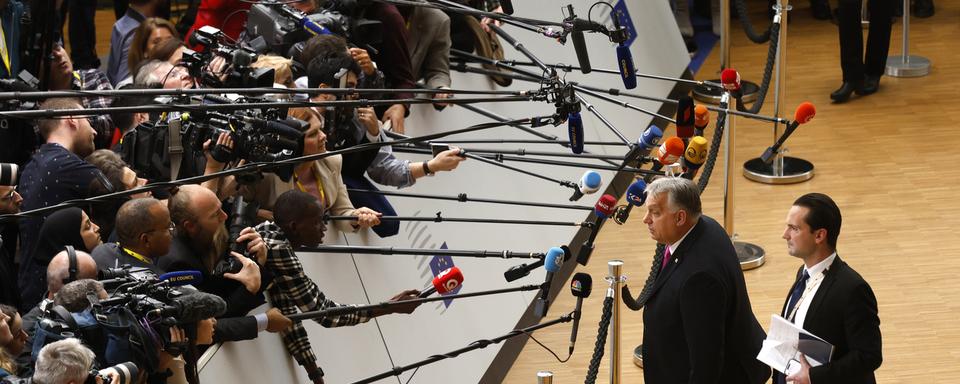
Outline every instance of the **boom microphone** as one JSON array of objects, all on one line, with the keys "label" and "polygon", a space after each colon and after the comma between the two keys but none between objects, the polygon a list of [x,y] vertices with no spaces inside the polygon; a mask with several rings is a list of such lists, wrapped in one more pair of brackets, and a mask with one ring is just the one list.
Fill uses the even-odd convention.
[{"label": "boom microphone", "polygon": [[760,159],[766,164],[772,163],[774,157],[786,140],[796,129],[800,125],[809,122],[816,114],[815,106],[809,102],[802,102],[795,111],[795,119],[787,127],[783,135],[777,140],[773,146],[767,148],[761,156]]},{"label": "boom microphone", "polygon": [[685,169],[684,177],[691,181],[705,161],[707,156],[707,140],[701,136],[694,136],[691,140],[684,154],[682,161],[682,165]]},{"label": "boom microphone", "polygon": [[420,293],[417,297],[424,298],[429,296],[434,293],[438,293],[442,295],[452,291],[461,286],[464,279],[463,275],[459,268],[455,266],[453,266],[437,274],[432,281],[432,286]]},{"label": "boom microphone", "polygon": [[626,200],[628,204],[624,206],[618,206],[614,215],[614,221],[618,224],[622,225],[626,222],[629,216],[630,212],[634,206],[641,206],[644,204],[646,197],[646,182],[642,179],[636,179],[628,188],[626,192]]},{"label": "boom microphone", "polygon": [[161,315],[165,317],[172,317],[176,319],[178,324],[191,324],[204,319],[216,317],[223,315],[227,309],[226,302],[218,296],[202,292],[193,292],[193,293],[175,298],[169,306],[165,306],[159,310]]},{"label": "boom microphone", "polygon": [[628,46],[621,43],[616,48],[618,64],[619,69],[624,85],[625,89],[633,89],[637,86],[636,72],[632,55]]},{"label": "boom microphone", "polygon": [[608,194],[604,194],[598,201],[595,206],[595,212],[596,218],[588,240],[583,243],[578,253],[577,262],[582,265],[586,265],[594,248],[594,242],[604,221],[614,212],[617,200],[613,195]]},{"label": "boom microphone", "polygon": [[594,193],[598,191],[602,184],[602,179],[600,174],[593,170],[589,171],[586,171],[582,176],[573,194],[568,201],[574,201],[578,200],[585,195]]},{"label": "boom microphone", "polygon": [[[545,256],[533,263],[527,264],[526,263],[514,266],[504,272],[504,277],[507,282],[511,282],[527,276],[532,270],[545,265]],[[560,247],[564,254],[563,259],[565,262],[571,258],[572,252],[567,245],[561,245]]]},{"label": "boom microphone", "polygon": [[574,154],[580,154],[583,152],[584,144],[584,133],[582,119],[579,112],[572,112],[568,114],[567,122],[568,124],[568,135],[571,149]]},{"label": "boom microphone", "polygon": [[693,98],[688,95],[683,95],[678,100],[678,107],[676,117],[677,136],[684,140],[684,144],[688,141],[690,137],[694,136],[695,114],[695,107]]},{"label": "boom microphone", "polygon": [[573,315],[573,322],[570,339],[569,354],[572,355],[574,348],[578,331],[579,322],[581,315],[583,298],[584,299],[590,296],[592,289],[592,277],[586,273],[579,272],[575,274],[571,281],[571,292],[573,296],[577,298],[577,303]]},{"label": "boom microphone", "polygon": [[[590,73],[592,69],[584,39],[583,31],[573,26],[571,36],[581,71],[584,75]],[[575,26],[577,23],[577,18],[574,12],[573,5],[569,4],[567,7],[569,12],[569,17],[564,21],[573,23]]]},{"label": "boom microphone", "polygon": [[167,282],[172,286],[197,285],[203,281],[203,275],[201,271],[193,270],[185,270],[181,271],[175,271],[162,274],[157,278],[161,281]]},{"label": "boom microphone", "polygon": [[721,83],[724,89],[732,92],[739,91],[741,87],[741,81],[739,73],[734,69],[728,68],[721,71]]},{"label": "boom microphone", "polygon": [[703,136],[704,132],[710,121],[709,110],[703,105],[696,105],[695,109],[694,136]]},{"label": "boom microphone", "polygon": [[563,263],[563,259],[564,253],[562,249],[558,247],[551,247],[548,251],[544,261],[544,267],[547,272],[544,283],[540,292],[540,296],[537,300],[535,306],[534,314],[541,318],[545,316],[549,307],[549,294],[551,283],[555,275],[560,269]]}]

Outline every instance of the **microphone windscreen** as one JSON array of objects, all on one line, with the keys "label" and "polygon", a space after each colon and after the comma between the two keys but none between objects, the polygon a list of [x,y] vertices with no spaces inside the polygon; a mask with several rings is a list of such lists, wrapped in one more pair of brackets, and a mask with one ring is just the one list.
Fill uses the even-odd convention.
[{"label": "microphone windscreen", "polygon": [[802,102],[797,108],[795,112],[795,116],[794,120],[801,124],[807,123],[815,117],[816,111],[815,107],[812,103],[808,102]]},{"label": "microphone windscreen", "polygon": [[658,127],[654,125],[650,125],[643,133],[639,139],[639,143],[643,148],[647,149],[651,149],[659,145],[663,134],[662,130]]},{"label": "microphone windscreen", "polygon": [[564,253],[562,249],[558,247],[551,247],[548,251],[545,257],[544,262],[544,267],[547,272],[558,272],[563,263],[564,259]]},{"label": "microphone windscreen", "polygon": [[733,91],[740,90],[741,82],[739,74],[736,70],[731,68],[727,68],[722,71],[721,76],[721,84],[726,90]]},{"label": "microphone windscreen", "polygon": [[602,180],[601,176],[598,172],[590,170],[592,171],[586,171],[581,178],[580,184],[581,190],[584,194],[588,194],[596,192],[600,188],[602,184]]},{"label": "microphone windscreen", "polygon": [[678,161],[683,156],[685,149],[685,145],[682,139],[675,137],[670,137],[659,146],[658,153],[658,160],[661,164],[666,165],[672,164]]},{"label": "microphone windscreen", "polygon": [[581,272],[577,272],[574,276],[571,281],[571,291],[573,296],[580,298],[585,298],[589,297],[592,291],[592,279],[591,275]]},{"label": "microphone windscreen", "polygon": [[595,212],[598,217],[605,219],[611,214],[613,213],[616,207],[617,199],[612,195],[608,194],[604,194],[598,201],[595,206]]},{"label": "microphone windscreen", "polygon": [[678,107],[676,117],[677,136],[683,138],[688,138],[694,136],[695,108],[693,98],[688,95],[683,95],[678,100]]},{"label": "microphone windscreen", "polygon": [[203,281],[203,275],[201,271],[193,270],[186,270],[182,271],[175,271],[162,274],[158,278],[159,280],[167,282],[172,286],[197,285]]},{"label": "microphone windscreen", "polygon": [[637,84],[634,63],[629,47],[621,44],[619,44],[616,49],[619,69],[624,85],[625,89],[634,89]]},{"label": "microphone windscreen", "polygon": [[710,118],[708,109],[703,105],[695,105],[695,126],[701,129],[709,124]]},{"label": "microphone windscreen", "polygon": [[568,113],[567,124],[568,122],[568,136],[570,143],[570,148],[574,154],[579,154],[583,152],[584,144],[584,135],[582,119],[579,112]]},{"label": "microphone windscreen", "polygon": [[227,308],[226,302],[218,296],[212,294],[201,292],[192,292],[194,293],[179,297],[174,300],[175,306],[179,308],[175,316],[174,316],[179,324],[190,324],[204,319],[222,316],[226,312]]},{"label": "microphone windscreen", "polygon": [[697,169],[705,162],[707,155],[707,140],[701,136],[695,136],[690,141],[684,154],[684,165],[689,169]]},{"label": "microphone windscreen", "polygon": [[444,294],[454,290],[461,285],[464,279],[463,275],[459,268],[455,266],[440,272],[433,280],[432,283],[434,287],[439,294]]},{"label": "microphone windscreen", "polygon": [[514,13],[514,9],[511,0],[500,0],[499,3],[503,12],[508,15],[512,15]]},{"label": "microphone windscreen", "polygon": [[644,203],[647,196],[645,191],[646,187],[646,182],[642,179],[636,179],[628,188],[626,192],[626,200],[630,205],[637,206],[642,206]]}]

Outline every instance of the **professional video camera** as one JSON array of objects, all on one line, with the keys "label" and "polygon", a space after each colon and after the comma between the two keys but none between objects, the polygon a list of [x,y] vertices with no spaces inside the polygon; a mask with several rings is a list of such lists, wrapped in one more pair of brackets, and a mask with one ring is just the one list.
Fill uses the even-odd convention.
[{"label": "professional video camera", "polygon": [[369,4],[371,0],[345,0],[327,1],[320,12],[308,15],[286,4],[287,2],[273,0],[271,1],[262,1],[252,6],[247,17],[246,37],[250,40],[250,45],[258,48],[259,53],[268,51],[285,56],[295,56],[291,50],[295,44],[305,41],[314,35],[335,34],[344,37],[354,45],[366,48],[380,44],[382,40],[382,24],[378,21],[364,18],[364,10]]},{"label": "professional video camera", "polygon": [[196,151],[202,150],[203,143],[209,140],[214,144],[221,133],[229,133],[234,141],[232,150],[222,146],[213,147],[211,154],[215,160],[225,163],[239,159],[244,159],[251,162],[272,162],[302,156],[303,150],[303,135],[300,128],[305,122],[295,119],[280,120],[279,111],[269,111],[264,116],[254,111],[239,111],[229,114],[209,111],[182,115],[181,119],[186,143]]},{"label": "professional video camera", "polygon": [[[274,70],[270,68],[251,68],[250,65],[257,60],[258,55],[253,49],[237,44],[227,43],[227,36],[218,29],[211,26],[205,26],[193,32],[190,37],[190,45],[203,47],[203,52],[185,52],[181,60],[192,76],[200,81],[203,85],[213,87],[272,87],[274,83]],[[225,79],[220,79],[220,74],[202,70],[207,67],[215,56],[223,57],[228,65]]]},{"label": "professional video camera", "polygon": [[[21,164],[27,164],[34,150],[40,144],[31,120],[5,117],[0,119],[0,142],[5,143],[6,150],[0,152],[0,162],[5,162]],[[16,79],[0,79],[0,90],[7,92],[38,92],[39,81],[29,72],[25,70],[20,72]],[[37,103],[32,100],[22,100],[15,98],[0,101],[0,110],[5,111],[33,110],[37,108]]]},{"label": "professional video camera", "polygon": [[[245,228],[253,226],[257,221],[257,213],[260,205],[255,202],[247,202],[240,196],[236,196],[232,204],[232,208],[230,214],[230,222],[228,227],[230,244],[229,251],[238,253],[247,257],[251,257],[246,252],[247,243],[237,243],[236,239],[240,236],[240,232]],[[222,276],[226,273],[239,273],[243,266],[242,263],[232,256],[228,252],[214,268],[213,275]]]}]

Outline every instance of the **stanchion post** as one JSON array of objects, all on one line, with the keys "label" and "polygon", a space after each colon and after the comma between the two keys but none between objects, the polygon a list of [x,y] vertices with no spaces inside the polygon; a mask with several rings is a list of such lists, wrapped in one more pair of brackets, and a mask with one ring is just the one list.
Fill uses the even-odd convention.
[{"label": "stanchion post", "polygon": [[621,380],[620,348],[621,342],[620,312],[621,288],[626,279],[622,274],[623,261],[619,260],[612,260],[608,262],[609,276],[606,278],[610,285],[608,289],[607,296],[613,298],[612,313],[609,334],[610,348],[609,352],[610,358],[610,384],[620,384]]},{"label": "stanchion post", "polygon": [[[720,13],[720,71],[731,67],[731,47],[730,28],[731,12],[729,0],[721,0],[719,5]],[[694,88],[693,94],[694,98],[702,102],[711,103],[716,104],[720,102],[721,95],[721,91],[715,87],[708,87],[701,85]],[[751,102],[757,100],[759,89],[759,85],[749,81],[741,80],[741,99],[745,102]],[[720,79],[709,80],[714,84],[721,84]]]},{"label": "stanchion post", "polygon": [[553,372],[549,371],[538,371],[537,376],[537,384],[553,384],[553,376],[554,376]]},{"label": "stanchion post", "polygon": [[[738,241],[735,230],[734,203],[733,165],[735,145],[735,118],[733,114],[727,113],[723,133],[725,142],[724,149],[725,154],[724,167],[724,200],[723,204],[724,218],[724,227],[733,242],[742,269],[746,270],[758,267],[764,263],[765,251],[760,247],[754,244]],[[729,103],[732,98],[729,91],[725,91],[721,98],[721,105],[726,105],[729,111],[733,103]]]},{"label": "stanchion post", "polygon": [[910,56],[909,49],[910,1],[904,0],[903,5],[902,28],[902,54],[899,56],[888,56],[885,72],[886,74],[893,77],[919,77],[927,75],[930,71],[931,63],[927,58],[919,56]]}]

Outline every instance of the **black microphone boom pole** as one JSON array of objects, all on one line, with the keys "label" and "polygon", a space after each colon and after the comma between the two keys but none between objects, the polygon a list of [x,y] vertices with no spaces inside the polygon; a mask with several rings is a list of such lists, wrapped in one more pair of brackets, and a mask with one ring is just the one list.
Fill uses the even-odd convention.
[{"label": "black microphone boom pole", "polygon": [[456,196],[450,196],[426,194],[418,194],[402,192],[388,191],[379,191],[347,188],[347,191],[351,193],[364,193],[391,196],[417,198],[454,201],[499,204],[549,208],[568,209],[592,211],[592,207],[579,205],[516,201],[480,198],[471,198],[465,193],[461,193]]},{"label": "black microphone boom pole", "polygon": [[527,335],[537,330],[558,324],[573,321],[573,314],[567,314],[559,318],[553,320],[528,327],[514,330],[506,334],[493,339],[478,340],[471,343],[466,347],[442,354],[434,355],[415,363],[400,367],[395,367],[391,370],[385,372],[356,382],[353,384],[368,384],[392,376],[398,376],[408,370],[417,368],[442,360],[450,358],[454,358],[464,353],[483,348],[493,344],[498,344],[503,341],[510,338],[522,335]]},{"label": "black microphone boom pole", "polygon": [[422,249],[367,246],[320,245],[312,247],[300,247],[296,251],[327,253],[377,254],[384,255],[427,255],[461,257],[490,258],[519,258],[532,259],[545,257],[545,253],[539,252],[493,251],[483,250],[463,250],[441,249]]},{"label": "black microphone boom pole", "polygon": [[[478,218],[457,218],[443,217],[442,217],[439,211],[435,217],[405,216],[379,216],[380,221],[412,221],[433,222],[437,223],[446,222],[478,223],[503,224],[534,225],[553,226],[571,226],[592,228],[595,223],[587,222],[544,221],[532,220],[500,219]],[[324,221],[356,221],[358,216],[325,216]]]},{"label": "black microphone boom pole", "polygon": [[[504,161],[511,161],[550,165],[559,166],[603,170],[620,171],[625,170],[633,173],[652,176],[665,176],[664,172],[655,171],[637,168],[631,168],[623,166],[607,166],[603,165],[561,161],[553,160],[530,158],[518,157],[498,154],[494,155],[478,155],[467,153],[465,155],[470,158],[477,158],[489,163],[509,167],[499,162]],[[394,152],[405,153],[410,153],[431,154],[432,152],[428,149],[398,146],[393,148]],[[536,177],[556,182],[558,181],[535,173]],[[531,172],[508,167],[522,173],[528,174]],[[563,181],[561,185],[568,186],[567,181]],[[644,160],[646,155],[642,155],[639,159]]]}]

